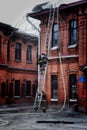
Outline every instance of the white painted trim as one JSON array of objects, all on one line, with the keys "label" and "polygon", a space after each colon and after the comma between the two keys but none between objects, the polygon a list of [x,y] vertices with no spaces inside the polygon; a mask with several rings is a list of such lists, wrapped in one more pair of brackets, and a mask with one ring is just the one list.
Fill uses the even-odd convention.
[{"label": "white painted trim", "polygon": [[53,99],[52,97],[51,101],[58,101],[58,99]]},{"label": "white painted trim", "polygon": [[[61,57],[61,58],[75,58],[79,57],[79,55],[65,55],[67,56],[62,56]],[[59,60],[60,56],[56,56],[57,57],[48,57],[48,60],[57,59]]]},{"label": "white painted trim", "polygon": [[77,102],[77,99],[71,99],[68,101],[73,102]]}]

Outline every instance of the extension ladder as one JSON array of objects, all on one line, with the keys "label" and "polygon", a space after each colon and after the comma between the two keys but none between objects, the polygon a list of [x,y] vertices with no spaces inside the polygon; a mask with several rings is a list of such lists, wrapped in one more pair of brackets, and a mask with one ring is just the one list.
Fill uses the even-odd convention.
[{"label": "extension ladder", "polygon": [[[41,75],[40,68],[39,66],[39,71],[38,69],[39,73],[39,77],[37,78],[39,78],[38,83],[38,88],[36,94],[34,103],[33,107],[33,111],[40,111],[40,108],[43,95],[42,92],[45,91],[45,87],[43,86],[45,86],[46,76],[48,65],[48,60],[47,63],[45,67],[44,71]],[[44,55],[45,53],[47,57],[49,57],[50,47],[51,40],[52,30],[54,19],[55,12],[55,8],[51,8],[49,14],[48,23],[46,35],[45,42],[44,51]]]}]

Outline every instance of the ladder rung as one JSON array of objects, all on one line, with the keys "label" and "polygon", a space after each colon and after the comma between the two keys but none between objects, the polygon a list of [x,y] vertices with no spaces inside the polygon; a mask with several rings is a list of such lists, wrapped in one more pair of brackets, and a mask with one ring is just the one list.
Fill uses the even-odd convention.
[{"label": "ladder rung", "polygon": [[[52,29],[54,18],[55,7],[54,9],[52,8],[51,7],[49,15],[48,24],[46,36],[45,43],[45,50],[47,54],[49,53],[50,43],[50,41]],[[45,67],[45,71],[44,69],[43,74],[40,73],[40,78],[38,79],[40,79],[39,83],[38,87],[39,85],[39,90],[43,90],[44,84],[45,86],[46,75],[48,63],[47,64]],[[37,92],[36,94],[34,103],[34,107],[32,108],[38,107],[35,109],[39,110],[40,108],[42,97],[42,92],[40,96],[39,97]]]}]

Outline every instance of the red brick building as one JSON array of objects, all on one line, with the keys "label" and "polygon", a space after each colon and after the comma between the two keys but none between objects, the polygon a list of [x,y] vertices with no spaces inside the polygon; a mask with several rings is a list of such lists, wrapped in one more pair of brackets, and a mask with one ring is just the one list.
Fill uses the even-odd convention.
[{"label": "red brick building", "polygon": [[[63,104],[64,102],[65,96],[66,98],[66,103],[69,104],[77,104],[79,108],[79,110],[86,111],[87,113],[87,0],[84,0],[80,1],[68,4],[63,4],[58,7],[55,8],[54,22],[52,27],[52,31],[50,45],[50,51],[48,59],[48,67],[46,80],[45,89],[46,94],[48,103],[50,103],[55,102],[59,104]],[[41,43],[40,50],[41,48],[41,53],[44,53],[44,48],[46,36],[47,31],[48,19],[50,12],[50,8],[46,5],[50,3],[46,3],[44,4],[38,5],[32,10],[33,12],[26,15],[32,17],[41,21],[40,27],[41,29],[40,38],[41,36]]]},{"label": "red brick building", "polygon": [[17,30],[9,25],[2,23],[0,23],[0,105],[12,103],[12,104],[17,103],[31,103],[34,98],[36,92],[37,80],[37,65],[36,61],[37,57],[37,46],[38,41],[37,37],[24,33],[16,31]]}]

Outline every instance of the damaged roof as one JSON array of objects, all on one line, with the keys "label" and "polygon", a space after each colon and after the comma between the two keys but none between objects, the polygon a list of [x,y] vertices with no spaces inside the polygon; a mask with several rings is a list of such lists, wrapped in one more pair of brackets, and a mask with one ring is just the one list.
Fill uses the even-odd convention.
[{"label": "damaged roof", "polygon": [[49,3],[50,2],[46,2],[46,3],[39,4],[35,6],[32,10],[34,12],[39,12],[45,8],[43,7]]},{"label": "damaged roof", "polygon": [[[50,9],[52,6],[50,5],[49,7],[50,2],[45,3],[41,4],[35,6],[32,10],[32,12],[28,13],[27,12],[27,17],[29,17],[29,16],[33,18],[39,19],[40,21],[40,17],[39,16],[44,14],[48,14]],[[63,3],[61,4],[57,7],[56,8],[60,7],[59,8],[59,10],[64,10],[72,8],[70,9],[75,8],[85,5],[86,7],[87,5],[87,0],[81,0],[79,1],[67,4]],[[47,5],[47,9],[46,7]]]}]

